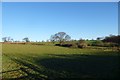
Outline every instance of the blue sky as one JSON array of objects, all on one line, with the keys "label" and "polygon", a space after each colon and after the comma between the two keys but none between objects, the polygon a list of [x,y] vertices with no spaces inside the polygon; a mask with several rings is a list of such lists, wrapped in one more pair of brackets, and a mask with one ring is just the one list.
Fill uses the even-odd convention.
[{"label": "blue sky", "polygon": [[75,2],[63,2],[65,3],[59,2],[52,2],[48,3],[40,2],[3,2],[2,5],[2,35],[5,36],[9,36],[13,38],[15,40],[21,40],[25,37],[29,37],[31,41],[39,41],[49,39],[51,35],[56,33],[59,32],[65,32],[69,35],[70,35],[72,39],[79,39],[81,38],[86,39],[90,39],[98,37],[106,36],[110,34],[112,34],[117,35],[118,33],[118,7],[117,3],[113,2],[97,2]]}]

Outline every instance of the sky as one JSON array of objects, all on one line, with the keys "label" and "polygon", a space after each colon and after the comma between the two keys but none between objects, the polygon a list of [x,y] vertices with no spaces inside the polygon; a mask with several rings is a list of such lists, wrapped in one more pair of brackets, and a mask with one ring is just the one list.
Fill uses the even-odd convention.
[{"label": "sky", "polygon": [[81,39],[79,38],[88,39],[95,39],[98,37],[102,37],[107,36],[111,34],[116,35],[118,34],[118,6],[117,2],[3,2],[2,5],[2,36],[5,37],[9,37],[9,36],[15,40],[21,40],[25,37],[30,37],[28,38],[32,41],[40,41],[49,39],[51,35],[52,35],[58,32],[65,32],[69,35],[70,35],[72,39]]},{"label": "sky", "polygon": [[2,2],[118,2],[120,0],[2,0]]}]

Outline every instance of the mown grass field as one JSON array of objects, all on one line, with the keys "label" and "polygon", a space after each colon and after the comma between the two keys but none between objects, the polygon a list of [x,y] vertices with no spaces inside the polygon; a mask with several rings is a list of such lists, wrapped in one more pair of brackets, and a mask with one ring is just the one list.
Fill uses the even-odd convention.
[{"label": "mown grass field", "polygon": [[65,80],[66,79],[67,80],[72,78],[87,79],[112,79],[114,80],[119,77],[119,52],[117,51],[106,50],[96,49],[82,49],[68,48],[50,45],[36,45],[24,44],[26,45],[18,44],[3,44],[2,47],[2,53],[3,51],[2,58],[2,70],[3,80],[9,80],[7,79],[18,80],[55,80],[59,79],[61,80],[61,78]]}]

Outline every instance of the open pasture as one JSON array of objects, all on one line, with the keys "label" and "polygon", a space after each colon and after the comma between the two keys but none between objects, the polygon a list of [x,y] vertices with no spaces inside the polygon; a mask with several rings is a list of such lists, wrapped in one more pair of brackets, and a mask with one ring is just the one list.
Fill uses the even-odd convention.
[{"label": "open pasture", "polygon": [[118,72],[119,74],[119,52],[117,51],[102,50],[96,49],[81,49],[75,48],[77,49],[72,48],[68,48],[50,45],[38,45],[24,44],[26,45],[18,44],[3,44],[2,47],[2,53],[3,51],[2,58],[2,70],[3,80],[9,80],[7,79],[18,80],[53,80],[62,79],[60,78],[67,80],[72,78],[87,79],[114,79],[119,77]]}]

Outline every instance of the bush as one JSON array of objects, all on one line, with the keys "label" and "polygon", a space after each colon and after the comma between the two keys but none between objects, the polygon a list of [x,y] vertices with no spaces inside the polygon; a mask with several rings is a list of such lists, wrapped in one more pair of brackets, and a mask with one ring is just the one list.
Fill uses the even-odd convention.
[{"label": "bush", "polygon": [[71,44],[55,44],[55,46],[59,46],[66,47],[71,47],[73,45]]},{"label": "bush", "polygon": [[55,46],[60,46],[60,44],[55,44]]},{"label": "bush", "polygon": [[73,43],[71,47],[72,48],[78,48],[78,45],[75,43]]},{"label": "bush", "polygon": [[92,46],[103,46],[104,44],[101,40],[97,40],[93,42],[92,41]]},{"label": "bush", "polygon": [[87,46],[87,44],[85,40],[79,40],[78,43],[78,48],[86,48]]},{"label": "bush", "polygon": [[70,47],[73,48],[86,48],[87,46],[87,44],[85,40],[80,40],[77,42],[67,42],[60,44],[55,44],[55,46]]},{"label": "bush", "polygon": [[120,46],[116,43],[109,42],[105,42],[104,45],[104,47],[117,47]]},{"label": "bush", "polygon": [[88,46],[86,45],[88,44],[82,43],[78,45],[78,48],[86,48]]},{"label": "bush", "polygon": [[65,47],[71,47],[73,45],[71,44],[63,44],[60,46]]}]

